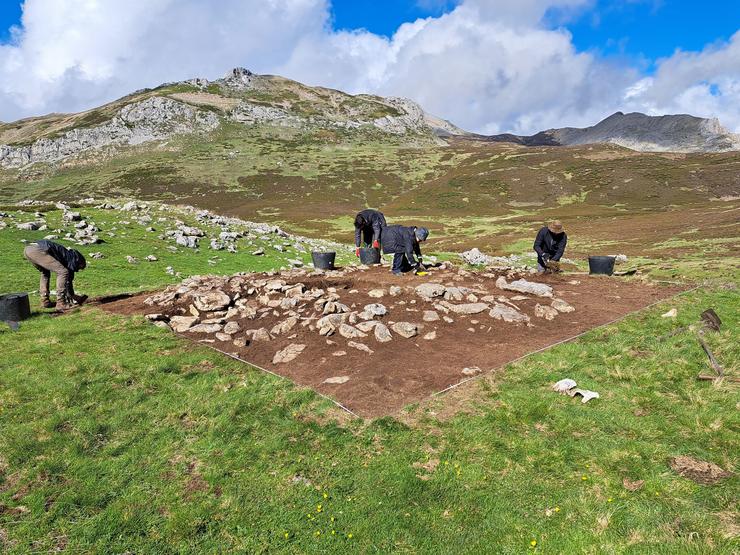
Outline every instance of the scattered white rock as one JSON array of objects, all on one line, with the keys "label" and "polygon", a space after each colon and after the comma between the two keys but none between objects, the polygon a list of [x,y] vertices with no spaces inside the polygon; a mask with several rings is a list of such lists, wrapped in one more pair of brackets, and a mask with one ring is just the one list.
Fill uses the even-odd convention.
[{"label": "scattered white rock", "polygon": [[272,361],[273,364],[278,364],[290,362],[299,356],[305,349],[307,345],[299,344],[290,344],[285,348],[277,352],[274,357]]},{"label": "scattered white rock", "polygon": [[368,296],[372,298],[382,298],[385,294],[385,290],[381,289],[373,289],[368,292]]},{"label": "scattered white rock", "polygon": [[428,340],[435,340],[437,337],[437,333],[434,329],[433,331],[426,333],[423,337],[423,339]]},{"label": "scattered white rock", "polygon": [[338,331],[341,336],[348,339],[354,339],[367,337],[367,334],[362,332],[358,329],[350,325],[346,324],[341,324]]},{"label": "scattered white rock", "polygon": [[417,295],[418,295],[425,299],[431,299],[445,295],[446,287],[440,284],[434,283],[425,283],[416,287],[415,291]]},{"label": "scattered white rock", "polygon": [[499,289],[515,291],[521,293],[532,294],[538,296],[551,298],[553,295],[552,287],[545,284],[532,282],[522,279],[507,283],[506,279],[502,276],[496,280],[496,285]]},{"label": "scattered white rock", "polygon": [[569,378],[565,378],[560,380],[551,386],[553,390],[559,393],[563,394],[567,394],[568,391],[576,387],[578,383],[574,380]]},{"label": "scattered white rock", "polygon": [[558,314],[558,311],[552,307],[543,305],[537,304],[534,311],[536,317],[543,318],[549,321],[553,320]]},{"label": "scattered white rock", "polygon": [[483,371],[478,367],[467,367],[463,369],[461,373],[466,376],[474,376],[481,373]]},{"label": "scattered white rock", "polygon": [[199,294],[193,297],[193,302],[198,311],[207,312],[221,310],[227,308],[231,302],[231,298],[225,292],[215,290]]},{"label": "scattered white rock", "polygon": [[667,312],[663,314],[662,315],[663,318],[675,318],[677,315],[677,310],[676,308],[672,308]]},{"label": "scattered white rock", "polygon": [[489,317],[509,323],[529,323],[530,320],[529,316],[521,312],[510,306],[502,304],[497,302],[489,313]]},{"label": "scattered white rock", "polygon": [[575,311],[575,308],[563,299],[554,299],[551,304],[551,307],[561,313],[570,313]]},{"label": "scattered white rock", "polygon": [[387,326],[383,324],[378,322],[374,329],[374,333],[375,339],[379,342],[383,343],[388,342],[393,340],[392,335],[389,330]]},{"label": "scattered white rock", "polygon": [[372,304],[369,304],[364,307],[364,311],[368,312],[376,316],[384,316],[387,312],[387,308],[383,304],[376,303]]},{"label": "scattered white rock", "polygon": [[158,258],[154,255],[149,255],[144,259],[149,262],[154,262],[158,261]]},{"label": "scattered white rock", "polygon": [[372,349],[365,345],[364,344],[352,341],[348,341],[347,346],[351,347],[366,353],[369,354],[373,354],[374,352]]},{"label": "scattered white rock", "polygon": [[432,322],[440,320],[439,314],[436,311],[426,310],[423,313],[423,321],[428,322]]},{"label": "scattered white rock", "polygon": [[349,381],[350,378],[347,376],[335,376],[337,377],[332,377],[328,378],[321,383],[330,384],[343,384]]},{"label": "scattered white rock", "polygon": [[408,322],[395,322],[391,327],[392,330],[399,335],[405,338],[411,338],[418,335],[418,325]]}]

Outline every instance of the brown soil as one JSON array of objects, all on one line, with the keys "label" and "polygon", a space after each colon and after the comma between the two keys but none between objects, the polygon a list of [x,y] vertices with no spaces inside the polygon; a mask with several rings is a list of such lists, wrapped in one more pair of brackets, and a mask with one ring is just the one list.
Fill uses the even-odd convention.
[{"label": "brown soil", "polygon": [[710,462],[704,461],[687,456],[672,457],[669,461],[669,466],[680,475],[702,485],[711,485],[724,478],[729,477],[731,473]]},{"label": "brown soil", "polygon": [[[393,342],[377,343],[371,330],[366,338],[354,340],[370,347],[375,353],[367,354],[347,345],[348,340],[337,334],[327,338],[298,324],[287,334],[266,342],[256,342],[239,349],[230,342],[220,342],[205,334],[184,333],[190,339],[200,341],[329,396],[363,417],[376,417],[396,412],[406,405],[423,399],[467,378],[461,371],[467,367],[478,367],[487,372],[524,355],[570,338],[675,294],[682,289],[646,284],[638,281],[580,275],[525,276],[527,280],[547,283],[554,288],[555,297],[562,298],[576,308],[576,312],[560,314],[551,322],[534,316],[535,304],[549,305],[550,300],[531,296],[525,301],[511,301],[531,318],[531,327],[491,319],[487,311],[474,315],[449,314],[455,322],[423,322],[422,311],[434,308],[415,293],[414,288],[422,283],[431,282],[470,288],[480,297],[487,295],[514,297],[516,293],[496,289],[494,274],[465,273],[461,276],[455,270],[433,270],[429,276],[393,276],[383,266],[364,271],[292,278],[280,277],[290,283],[303,283],[308,287],[336,288],[342,303],[361,311],[365,305],[378,302],[385,305],[389,312],[379,320],[386,323],[406,321],[420,325],[418,337],[405,339],[393,332]],[[106,310],[124,315],[153,313],[180,314],[190,303],[166,309],[144,305],[146,294],[101,305]],[[269,328],[285,319],[281,313],[267,312],[264,317],[253,320],[239,320],[242,329]],[[275,353],[293,343],[306,345],[305,350],[290,363],[272,364]],[[392,284],[403,287],[402,295],[371,298],[367,291],[377,288],[388,289]],[[350,380],[341,384],[325,384],[324,379],[346,375]],[[437,339],[425,340],[423,335],[435,329]],[[345,356],[333,356],[337,351],[346,351]]]}]

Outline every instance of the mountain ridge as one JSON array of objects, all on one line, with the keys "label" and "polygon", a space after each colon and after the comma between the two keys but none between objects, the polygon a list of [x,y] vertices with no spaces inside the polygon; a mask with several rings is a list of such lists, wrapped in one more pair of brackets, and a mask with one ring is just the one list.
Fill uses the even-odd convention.
[{"label": "mountain ridge", "polygon": [[567,127],[549,129],[529,136],[509,134],[485,136],[485,140],[501,142],[511,142],[527,146],[569,146],[593,144],[613,144],[641,152],[672,152],[681,153],[724,152],[740,150],[740,135],[731,133],[721,125],[717,118],[702,118],[686,114],[677,114],[652,116],[637,112],[625,113],[618,111],[592,126],[584,128]]}]

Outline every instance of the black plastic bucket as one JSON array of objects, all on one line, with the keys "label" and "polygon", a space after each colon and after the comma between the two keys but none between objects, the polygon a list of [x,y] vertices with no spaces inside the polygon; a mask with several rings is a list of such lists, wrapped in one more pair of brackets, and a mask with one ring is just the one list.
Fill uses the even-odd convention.
[{"label": "black plastic bucket", "polygon": [[376,248],[360,248],[360,262],[365,265],[370,265],[379,264],[381,259],[380,250]]},{"label": "black plastic bucket", "polygon": [[30,304],[28,294],[24,293],[10,293],[12,294],[0,295],[0,321],[11,322],[19,322],[28,318],[31,316]]},{"label": "black plastic bucket", "polygon": [[317,252],[315,251],[311,253],[312,255],[312,260],[315,268],[325,270],[332,270],[336,267],[334,266],[336,254],[335,252]]},{"label": "black plastic bucket", "polygon": [[589,256],[588,263],[589,261],[589,274],[612,275],[614,270],[615,260],[615,256]]}]

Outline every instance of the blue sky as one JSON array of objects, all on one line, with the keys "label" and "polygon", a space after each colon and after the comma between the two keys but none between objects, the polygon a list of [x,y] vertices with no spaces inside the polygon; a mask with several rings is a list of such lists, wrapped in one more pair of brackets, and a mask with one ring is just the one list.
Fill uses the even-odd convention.
[{"label": "blue sky", "polygon": [[[572,33],[574,45],[580,50],[597,50],[601,55],[632,58],[649,70],[656,59],[669,56],[677,49],[688,50],[701,50],[706,44],[727,39],[740,28],[740,0],[597,0],[590,8],[567,14],[550,13],[546,23],[550,27],[565,27]],[[403,23],[420,17],[437,16],[454,8],[457,2],[440,0],[333,0],[334,25],[335,29],[351,29],[364,28],[374,33],[389,36]]]},{"label": "blue sky", "polygon": [[[595,50],[606,56],[626,56],[650,65],[657,58],[669,56],[678,48],[685,50],[700,50],[707,44],[719,40],[726,40],[740,28],[740,0],[597,0],[593,7],[570,14],[564,21],[561,14],[552,14],[548,24],[553,27],[562,26],[572,32],[574,45],[580,50]],[[391,36],[402,23],[424,17],[437,16],[454,8],[455,0],[332,0],[333,24],[335,29],[365,29],[380,35]],[[10,27],[20,23],[22,1],[16,0],[0,0],[0,41],[8,41]]]},{"label": "blue sky", "polygon": [[[616,111],[637,111],[652,114],[688,113],[718,119],[737,133],[740,127],[740,0],[331,0],[329,13],[323,0],[26,0],[27,23],[14,42],[8,29],[20,23],[21,0],[0,0],[0,121],[45,113],[79,111],[103,104],[141,88],[194,77],[217,78],[230,68],[241,65],[259,73],[277,74],[312,85],[329,86],[352,94],[367,93],[412,98],[428,111],[473,131],[530,133],[551,127],[591,125]],[[403,23],[414,23],[398,33]]]}]

